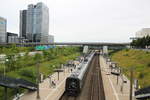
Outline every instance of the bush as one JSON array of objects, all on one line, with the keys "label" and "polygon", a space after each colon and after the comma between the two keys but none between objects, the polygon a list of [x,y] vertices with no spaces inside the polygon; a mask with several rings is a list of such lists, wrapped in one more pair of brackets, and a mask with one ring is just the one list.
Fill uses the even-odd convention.
[{"label": "bush", "polygon": [[150,67],[150,62],[146,65],[149,67]]},{"label": "bush", "polygon": [[129,49],[125,49],[126,52],[130,50]]},{"label": "bush", "polygon": [[141,79],[145,78],[144,77],[144,74],[142,73],[140,73],[138,77]]},{"label": "bush", "polygon": [[123,56],[130,56],[128,54],[124,54]]},{"label": "bush", "polygon": [[34,72],[32,71],[34,70],[28,69],[21,69],[19,72],[20,75],[23,76],[30,78],[35,78],[36,77]]}]

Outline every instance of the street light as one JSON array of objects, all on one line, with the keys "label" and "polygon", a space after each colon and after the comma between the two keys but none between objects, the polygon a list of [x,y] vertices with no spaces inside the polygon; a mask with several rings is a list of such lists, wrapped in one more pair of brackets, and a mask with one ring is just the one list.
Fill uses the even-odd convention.
[{"label": "street light", "polygon": [[38,60],[36,65],[37,73],[37,99],[40,99],[39,88],[39,62]]},{"label": "street light", "polygon": [[5,60],[4,71],[4,77],[6,74],[6,63],[10,60],[6,59]]},{"label": "street light", "polygon": [[[7,100],[7,87],[4,87],[4,100]],[[6,62],[10,61],[7,59],[5,59],[4,72],[4,78],[5,80],[6,71],[6,67],[5,69],[6,65]]]}]

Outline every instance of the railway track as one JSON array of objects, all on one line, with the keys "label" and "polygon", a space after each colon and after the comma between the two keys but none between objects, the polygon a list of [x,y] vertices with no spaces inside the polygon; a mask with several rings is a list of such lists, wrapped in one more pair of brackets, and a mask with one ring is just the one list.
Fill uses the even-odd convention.
[{"label": "railway track", "polygon": [[77,100],[77,98],[75,97],[68,96],[65,92],[60,99],[61,100]]},{"label": "railway track", "polygon": [[105,97],[103,85],[101,74],[100,66],[99,61],[99,57],[100,56],[96,55],[91,62],[89,66],[90,67],[87,73],[87,78],[86,76],[84,86],[83,88],[80,94],[81,95],[76,96],[78,97],[74,97],[68,96],[65,92],[59,100],[105,100]]},{"label": "railway track", "polygon": [[105,100],[105,96],[104,91],[102,79],[100,67],[99,60],[98,58],[100,57],[98,55],[97,58],[93,61],[95,61],[94,64],[95,62],[95,66],[93,66],[93,69],[91,75],[91,84],[90,82],[91,86],[90,84],[89,100]]}]

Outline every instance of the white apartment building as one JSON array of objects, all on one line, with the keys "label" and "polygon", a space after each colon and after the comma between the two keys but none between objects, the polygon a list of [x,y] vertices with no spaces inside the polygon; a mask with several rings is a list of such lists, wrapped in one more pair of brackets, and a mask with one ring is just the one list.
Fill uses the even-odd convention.
[{"label": "white apartment building", "polygon": [[136,32],[135,36],[136,34],[136,38],[140,38],[144,37],[148,35],[150,36],[150,28],[142,28],[140,31]]}]

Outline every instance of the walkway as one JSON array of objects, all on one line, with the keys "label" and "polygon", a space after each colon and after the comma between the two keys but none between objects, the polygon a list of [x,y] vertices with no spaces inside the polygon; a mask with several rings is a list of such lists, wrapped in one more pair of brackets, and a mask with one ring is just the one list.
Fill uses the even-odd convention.
[{"label": "walkway", "polygon": [[[59,74],[55,73],[50,77],[52,77],[51,80],[55,80],[56,84],[56,87],[52,87],[50,84],[50,79],[48,78],[43,81],[40,85],[40,100],[58,100],[63,93],[65,88],[65,81],[66,77],[70,75],[69,69],[67,68],[66,67],[65,71],[60,73],[60,77],[58,81],[57,79],[57,75]],[[36,98],[37,94],[36,90],[35,92],[27,93],[26,94],[22,96],[20,100],[37,100]]]},{"label": "walkway", "polygon": [[[118,80],[119,78],[118,85],[117,82],[117,76],[110,74],[110,70],[108,64],[107,65],[105,60],[101,55],[100,57],[100,63],[102,71],[102,75],[104,87],[105,94],[106,100],[129,100],[129,96],[130,92],[129,93],[130,87],[130,82],[124,75],[123,79],[128,82],[126,83],[125,83],[122,85],[122,84],[122,80],[120,76],[119,76]],[[121,90],[121,85],[122,87],[123,85],[122,92]],[[134,98],[134,96],[132,100],[136,100]]]}]

